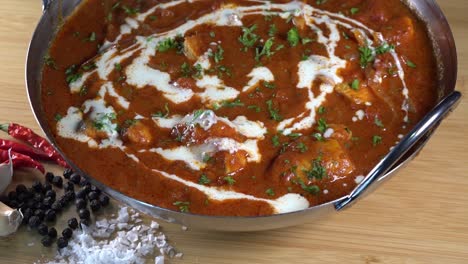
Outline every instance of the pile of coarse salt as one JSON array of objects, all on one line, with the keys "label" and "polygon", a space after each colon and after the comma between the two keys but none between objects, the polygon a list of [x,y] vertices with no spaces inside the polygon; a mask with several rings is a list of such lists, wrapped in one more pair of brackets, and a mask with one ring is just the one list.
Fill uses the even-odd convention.
[{"label": "pile of coarse salt", "polygon": [[137,264],[146,262],[146,258],[152,254],[159,253],[160,255],[155,257],[155,264],[164,264],[164,256],[181,258],[183,253],[177,253],[174,247],[169,244],[166,240],[166,236],[159,230],[159,224],[153,220],[149,226],[144,224],[140,217],[140,214],[126,207],[121,207],[117,217],[113,219],[103,219],[95,222],[92,226],[88,227],[84,226],[82,231],[77,230],[66,248],[61,249],[53,261],[47,262],[51,264],[58,263],[91,263],[95,264],[114,263]]}]

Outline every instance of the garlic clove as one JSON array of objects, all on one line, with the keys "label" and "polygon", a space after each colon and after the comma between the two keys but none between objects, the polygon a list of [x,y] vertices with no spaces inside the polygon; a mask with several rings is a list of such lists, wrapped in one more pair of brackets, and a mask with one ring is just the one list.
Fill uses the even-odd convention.
[{"label": "garlic clove", "polygon": [[0,202],[0,237],[6,236],[11,234],[15,232],[21,224],[23,219],[23,216],[21,212],[15,209],[13,209],[4,204],[5,203]]},{"label": "garlic clove", "polygon": [[13,165],[11,155],[11,148],[8,153],[9,155],[9,162],[7,163],[0,164],[0,194],[4,192],[7,188],[10,183],[11,183],[13,175]]}]

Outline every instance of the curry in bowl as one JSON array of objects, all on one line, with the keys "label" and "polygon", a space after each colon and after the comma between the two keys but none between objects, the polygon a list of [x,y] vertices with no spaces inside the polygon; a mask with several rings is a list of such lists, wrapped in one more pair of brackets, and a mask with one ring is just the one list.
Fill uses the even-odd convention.
[{"label": "curry in bowl", "polygon": [[337,199],[348,194],[392,147],[433,107],[436,101],[437,67],[430,40],[424,26],[402,1],[343,0],[305,1],[211,0],[181,1],[86,0],[60,27],[46,57],[42,77],[42,101],[49,125],[60,148],[81,169],[101,182],[129,196],[165,208],[206,215],[253,216],[292,212]]}]

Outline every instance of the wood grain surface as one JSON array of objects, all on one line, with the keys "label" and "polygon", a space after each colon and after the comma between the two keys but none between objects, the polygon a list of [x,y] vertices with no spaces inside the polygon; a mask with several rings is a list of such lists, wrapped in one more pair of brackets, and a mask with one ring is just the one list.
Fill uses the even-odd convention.
[{"label": "wood grain surface", "polygon": [[[164,224],[164,229],[171,242],[184,253],[184,258],[170,263],[384,263],[388,264],[445,263],[468,263],[468,100],[466,95],[459,107],[440,127],[420,155],[404,170],[374,193],[349,210],[331,216],[327,219],[280,230],[252,233],[215,233],[196,231],[183,231],[176,225]],[[41,0],[0,0],[0,123],[14,121],[39,130],[29,106],[24,83],[24,64],[28,43],[41,13]],[[468,96],[468,0],[438,0],[447,17],[455,35],[459,57],[459,74],[457,89]],[[31,263],[52,258],[57,251],[41,247],[37,233],[22,229],[10,238],[0,238],[0,264]],[[16,182],[31,178],[31,173],[16,173]],[[147,260],[153,264],[153,257]]]}]

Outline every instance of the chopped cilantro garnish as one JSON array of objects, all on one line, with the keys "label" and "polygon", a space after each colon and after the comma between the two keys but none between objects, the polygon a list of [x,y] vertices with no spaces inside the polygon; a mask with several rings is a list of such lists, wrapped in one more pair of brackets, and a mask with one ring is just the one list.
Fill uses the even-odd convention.
[{"label": "chopped cilantro garnish", "polygon": [[384,128],[384,126],[381,120],[377,117],[375,117],[374,121],[375,125],[381,128]]},{"label": "chopped cilantro garnish", "polygon": [[354,79],[351,84],[351,88],[354,90],[358,90],[360,85],[359,79]]},{"label": "chopped cilantro garnish", "polygon": [[360,57],[360,64],[362,68],[368,67],[367,66],[367,65],[375,60],[375,56],[371,48],[366,46],[361,46],[363,47],[359,47]]},{"label": "chopped cilantro garnish", "polygon": [[359,8],[355,7],[353,7],[350,9],[350,13],[353,15],[357,14],[359,12]]},{"label": "chopped cilantro garnish", "polygon": [[223,178],[229,185],[234,185],[236,182],[236,180],[231,176],[227,176]]},{"label": "chopped cilantro garnish", "polygon": [[326,169],[321,163],[321,159],[319,156],[318,158],[313,160],[311,168],[307,170],[305,168],[303,171],[310,180],[316,179],[317,180],[321,180],[325,177],[327,177],[327,174]]},{"label": "chopped cilantro garnish", "polygon": [[261,108],[259,106],[255,105],[250,105],[246,107],[249,109],[251,109],[256,110],[254,111],[258,113],[261,112]]},{"label": "chopped cilantro garnish", "polygon": [[264,81],[263,84],[263,86],[269,89],[273,89],[275,88],[275,84],[271,82]]},{"label": "chopped cilantro garnish", "polygon": [[324,114],[326,110],[327,109],[323,106],[320,106],[318,109],[318,113],[320,114]]},{"label": "chopped cilantro garnish", "polygon": [[320,118],[317,123],[317,129],[320,133],[324,133],[325,131],[328,127],[328,126],[324,118]]},{"label": "chopped cilantro garnish", "polygon": [[278,30],[277,29],[275,25],[276,24],[271,24],[268,31],[268,34],[270,37],[274,37]]},{"label": "chopped cilantro garnish", "polygon": [[241,99],[237,99],[233,101],[224,101],[222,104],[223,107],[233,108],[234,107],[241,107],[245,105],[244,103],[239,100]]},{"label": "chopped cilantro garnish", "polygon": [[278,135],[274,135],[272,138],[272,143],[274,147],[279,147],[280,145],[279,137]]},{"label": "chopped cilantro garnish", "polygon": [[290,29],[287,34],[287,39],[290,45],[293,47],[297,46],[300,40],[300,38],[298,30],[296,27],[294,27]]},{"label": "chopped cilantro garnish", "polygon": [[279,115],[278,110],[273,108],[273,104],[272,100],[267,100],[269,101],[266,101],[267,108],[269,112],[270,118],[273,120],[277,121],[281,121],[282,119],[283,118]]},{"label": "chopped cilantro garnish", "polygon": [[270,57],[270,56],[274,54],[275,53],[271,51],[271,49],[273,45],[273,38],[269,38],[261,48],[259,47],[256,48],[256,54],[255,59],[256,61],[260,61],[261,57],[264,56]]},{"label": "chopped cilantro garnish", "polygon": [[315,133],[314,132],[313,137],[317,139],[316,140],[321,142],[325,141],[325,139],[321,133]]},{"label": "chopped cilantro garnish", "polygon": [[73,65],[68,68],[67,68],[65,72],[66,78],[66,82],[69,84],[74,82],[81,78],[82,74],[78,72],[77,73],[77,69],[76,65]]},{"label": "chopped cilantro garnish", "polygon": [[202,174],[199,179],[198,183],[204,185],[206,185],[210,183],[211,181],[207,176],[206,174]]},{"label": "chopped cilantro garnish", "polygon": [[384,43],[380,46],[376,48],[376,53],[380,55],[381,54],[383,54],[392,50],[394,50],[395,46],[393,45],[388,44],[386,41],[385,43]]},{"label": "chopped cilantro garnish", "polygon": [[166,112],[160,111],[159,111],[154,114],[152,114],[152,117],[156,117],[165,118],[169,116],[170,112],[168,105],[168,103],[165,103],[164,107],[164,111]]},{"label": "chopped cilantro garnish", "polygon": [[179,208],[180,212],[189,212],[189,210],[190,202],[178,201],[174,202],[173,205],[177,206]]},{"label": "chopped cilantro garnish", "polygon": [[275,194],[274,190],[271,188],[268,189],[264,192],[269,196],[274,196]]},{"label": "chopped cilantro garnish", "polygon": [[405,61],[407,66],[411,68],[416,68],[416,64],[411,61],[407,59],[406,61]]},{"label": "chopped cilantro garnish", "polygon": [[377,135],[374,135],[372,138],[373,147],[374,146],[378,146],[377,145],[382,143],[382,137]]},{"label": "chopped cilantro garnish", "polygon": [[308,148],[303,142],[299,142],[296,147],[297,147],[297,148],[301,153],[305,153],[308,149]]},{"label": "chopped cilantro garnish", "polygon": [[242,27],[242,31],[243,33],[238,39],[244,46],[243,50],[246,51],[247,51],[248,48],[253,47],[260,37],[256,34],[253,32],[257,29],[257,25],[255,24],[250,27]]}]

